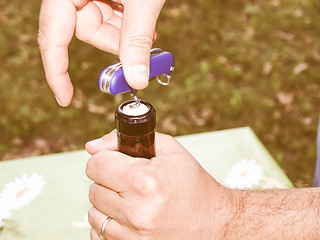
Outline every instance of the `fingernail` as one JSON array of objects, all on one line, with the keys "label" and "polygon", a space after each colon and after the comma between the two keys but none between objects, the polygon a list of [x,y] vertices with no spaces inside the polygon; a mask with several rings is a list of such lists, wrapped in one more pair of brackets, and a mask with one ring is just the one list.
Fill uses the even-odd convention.
[{"label": "fingernail", "polygon": [[94,147],[100,145],[102,142],[103,141],[102,138],[100,138],[87,142],[87,145],[91,146],[89,147]]},{"label": "fingernail", "polygon": [[55,96],[57,102],[61,107],[62,105],[62,104],[58,97]]},{"label": "fingernail", "polygon": [[135,82],[135,85],[139,88],[143,88],[147,86],[148,84],[149,74],[147,66],[143,65],[137,65],[133,67],[132,72],[132,77]]}]

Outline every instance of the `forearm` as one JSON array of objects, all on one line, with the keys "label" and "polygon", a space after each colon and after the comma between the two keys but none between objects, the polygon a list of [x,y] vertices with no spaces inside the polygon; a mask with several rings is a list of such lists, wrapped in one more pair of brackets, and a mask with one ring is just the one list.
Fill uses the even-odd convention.
[{"label": "forearm", "polygon": [[236,208],[238,211],[228,224],[225,239],[312,239],[320,239],[320,188],[306,188],[304,189],[274,190],[256,191],[236,191]]}]

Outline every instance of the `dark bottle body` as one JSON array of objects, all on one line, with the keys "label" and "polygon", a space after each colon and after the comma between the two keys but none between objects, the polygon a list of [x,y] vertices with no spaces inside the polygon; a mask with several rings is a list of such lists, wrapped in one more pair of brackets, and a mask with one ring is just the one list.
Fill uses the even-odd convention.
[{"label": "dark bottle body", "polygon": [[133,157],[141,157],[150,159],[155,156],[155,134],[154,130],[156,125],[156,111],[150,103],[141,100],[140,104],[143,104],[144,109],[142,112],[135,114],[129,113],[125,111],[130,104],[134,104],[134,101],[128,101],[121,104],[118,108],[115,113],[115,118],[116,128],[118,131],[118,147],[119,151],[125,154],[129,155]]}]

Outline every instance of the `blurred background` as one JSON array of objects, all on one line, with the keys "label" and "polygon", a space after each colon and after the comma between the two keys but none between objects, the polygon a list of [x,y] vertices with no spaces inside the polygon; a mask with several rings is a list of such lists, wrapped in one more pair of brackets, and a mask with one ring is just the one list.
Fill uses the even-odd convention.
[{"label": "blurred background", "polygon": [[[316,0],[183,0],[168,0],[160,16],[157,27],[158,39],[154,46],[172,52],[175,57],[175,70],[171,83],[167,88],[152,81],[146,90],[138,92],[138,96],[151,102],[157,110],[157,131],[176,136],[246,126],[250,126],[297,187],[311,186],[315,166],[317,125],[320,111],[320,79],[319,75],[320,57],[320,1]],[[0,9],[0,160],[5,160],[37,155],[82,149],[87,141],[100,137],[114,128],[114,111],[121,102],[130,98],[129,94],[118,96],[109,96],[100,92],[97,86],[97,79],[102,69],[118,61],[115,57],[74,39],[69,48],[70,60],[69,72],[75,87],[74,100],[68,108],[59,107],[45,80],[37,43],[38,18],[40,6],[39,0],[13,2],[8,0],[1,0]]]}]

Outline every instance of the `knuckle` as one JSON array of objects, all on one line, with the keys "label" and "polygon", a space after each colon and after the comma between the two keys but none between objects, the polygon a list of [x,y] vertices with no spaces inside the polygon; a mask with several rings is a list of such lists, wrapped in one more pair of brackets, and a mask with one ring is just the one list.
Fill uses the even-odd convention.
[{"label": "knuckle", "polygon": [[101,169],[103,161],[101,161],[101,158],[102,160],[105,153],[105,151],[103,150],[99,152],[91,157],[88,161],[86,166],[86,170],[85,171],[87,176],[92,180],[95,180],[92,178],[98,174],[100,169]]},{"label": "knuckle", "polygon": [[91,207],[88,212],[88,221],[91,226],[92,226],[94,221],[94,216],[93,218],[94,214],[94,209],[95,208]]},{"label": "knuckle", "polygon": [[152,169],[148,169],[148,170],[137,172],[131,176],[131,186],[133,190],[140,196],[140,203],[131,208],[127,208],[126,214],[129,222],[136,228],[140,236],[147,236],[157,228],[159,220],[160,215],[164,205],[163,204],[165,200],[164,195],[161,187],[159,175],[156,171]]},{"label": "knuckle", "polygon": [[48,46],[48,39],[46,38],[44,33],[39,29],[37,37],[37,40],[40,51],[46,51],[48,47],[47,44]]},{"label": "knuckle", "polygon": [[136,35],[129,36],[127,39],[128,46],[141,49],[151,48],[152,47],[152,43],[153,37],[152,37],[147,34],[134,34]]},{"label": "knuckle", "polygon": [[37,37],[37,41],[39,46],[42,47],[44,45],[43,42],[43,36],[41,32],[39,30]]},{"label": "knuckle", "polygon": [[84,42],[89,43],[91,42],[91,38],[94,34],[92,30],[92,29],[87,30],[87,29],[80,24],[76,26],[75,32],[75,36],[80,40]]},{"label": "knuckle", "polygon": [[94,168],[94,161],[92,156],[88,161],[86,167],[85,172],[87,176],[87,177],[91,179],[92,171]]},{"label": "knuckle", "polygon": [[159,183],[157,178],[157,174],[155,171],[149,170],[147,171],[143,171],[137,172],[132,175],[130,180],[132,189],[133,189],[142,196],[145,197],[151,197],[158,193],[159,191]]},{"label": "knuckle", "polygon": [[157,218],[155,216],[152,211],[144,211],[146,210],[141,211],[140,209],[136,209],[130,213],[128,219],[129,221],[140,234],[141,235],[148,235],[148,233],[153,231],[156,227],[156,222]]},{"label": "knuckle", "polygon": [[73,4],[79,9],[81,8],[87,4],[88,0],[72,0]]},{"label": "knuckle", "polygon": [[95,202],[96,185],[95,183],[94,183],[90,185],[89,190],[89,200],[93,206]]}]

